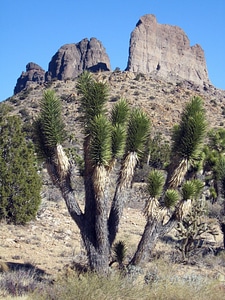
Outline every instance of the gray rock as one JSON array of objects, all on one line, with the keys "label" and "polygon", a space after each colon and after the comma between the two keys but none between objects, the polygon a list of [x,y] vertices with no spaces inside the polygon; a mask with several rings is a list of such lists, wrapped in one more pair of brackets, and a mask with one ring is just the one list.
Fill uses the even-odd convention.
[{"label": "gray rock", "polygon": [[67,44],[61,47],[52,58],[49,64],[48,72],[46,74],[46,82],[53,79],[64,80],[70,78],[75,78],[85,70],[87,70],[95,72],[99,70],[106,71],[110,71],[110,61],[105,49],[100,41],[95,38],[91,38],[90,41],[88,39],[84,39],[76,44]]},{"label": "gray rock", "polygon": [[203,50],[199,44],[190,47],[190,42],[187,36],[182,29],[176,26],[158,24],[155,15],[144,15],[139,21],[131,34],[129,50],[129,55],[127,67],[128,71],[147,74],[155,73],[159,76],[166,79],[172,74],[186,80],[189,80],[201,85],[205,82],[209,83],[207,68]]},{"label": "gray rock", "polygon": [[45,71],[38,65],[32,62],[31,62],[26,65],[26,72],[22,72],[21,76],[17,79],[17,81],[16,85],[14,89],[14,94],[16,94],[18,93],[25,88],[27,88],[34,82],[38,84],[40,84],[44,83],[45,79]]}]

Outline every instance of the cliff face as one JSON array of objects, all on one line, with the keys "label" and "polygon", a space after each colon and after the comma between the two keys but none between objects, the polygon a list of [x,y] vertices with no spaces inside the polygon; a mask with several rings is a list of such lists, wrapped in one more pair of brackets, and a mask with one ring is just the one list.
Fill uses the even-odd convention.
[{"label": "cliff face", "polygon": [[207,69],[203,49],[198,45],[190,46],[190,41],[182,29],[176,26],[158,24],[154,15],[146,15],[141,17],[135,28],[131,34],[127,70],[133,72],[138,72],[148,74],[155,71],[160,76],[166,78],[170,74],[176,75],[183,79],[193,81],[194,83],[201,84],[205,82],[209,82]]},{"label": "cliff face", "polygon": [[91,38],[90,41],[88,39],[84,39],[76,44],[69,44],[62,46],[52,58],[49,64],[48,72],[46,74],[46,80],[48,81],[54,78],[61,80],[69,78],[75,78],[85,70],[89,70],[95,72],[99,70],[106,71],[110,71],[110,61],[108,56],[103,46],[100,41],[95,38]]}]

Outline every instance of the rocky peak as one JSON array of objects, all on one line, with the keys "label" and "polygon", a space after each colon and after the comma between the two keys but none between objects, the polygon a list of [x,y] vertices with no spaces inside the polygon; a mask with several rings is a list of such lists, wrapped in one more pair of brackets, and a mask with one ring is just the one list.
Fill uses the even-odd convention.
[{"label": "rocky peak", "polygon": [[190,80],[197,84],[202,84],[205,82],[209,82],[204,52],[200,45],[190,46],[190,42],[187,36],[182,29],[177,26],[158,24],[155,15],[144,15],[138,22],[135,28],[131,34],[129,50],[129,55],[127,67],[128,71],[147,74],[154,73],[163,78],[167,79],[169,75],[175,75],[185,80]]},{"label": "rocky peak", "polygon": [[67,44],[61,47],[52,58],[51,62],[50,60],[48,71],[46,75],[46,80],[48,81],[54,78],[61,80],[69,78],[75,78],[85,70],[89,70],[95,72],[99,70],[106,71],[110,71],[110,61],[105,49],[100,41],[95,38],[91,38],[90,41],[86,38],[76,44]]},{"label": "rocky peak", "polygon": [[87,38],[82,40],[76,44],[67,44],[61,47],[55,54],[50,61],[48,71],[46,72],[38,65],[32,62],[28,63],[26,67],[26,72],[22,72],[21,76],[18,79],[16,85],[14,89],[14,94],[18,93],[25,88],[29,87],[32,83],[41,84],[47,81],[51,81],[53,79],[63,80],[69,78],[75,78],[85,70],[88,70],[92,72],[96,72],[100,70],[105,71],[110,71],[110,61],[105,49],[100,41],[95,38],[91,38],[89,41]]},{"label": "rocky peak", "polygon": [[26,65],[26,72],[22,72],[21,76],[17,79],[17,81],[16,85],[14,89],[14,94],[18,93],[25,88],[29,87],[33,82],[40,84],[44,83],[45,79],[45,72],[39,65],[32,62],[31,62]]}]

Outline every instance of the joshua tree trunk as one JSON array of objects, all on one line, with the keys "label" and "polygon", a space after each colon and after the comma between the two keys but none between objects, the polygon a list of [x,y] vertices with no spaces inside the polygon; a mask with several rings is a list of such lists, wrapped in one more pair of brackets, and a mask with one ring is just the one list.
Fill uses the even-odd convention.
[{"label": "joshua tree trunk", "polygon": [[[108,240],[108,232],[106,231],[103,232],[103,241],[99,241],[97,238],[96,229],[93,225],[93,220],[88,217],[87,215],[83,214],[79,207],[78,203],[76,203],[75,197],[73,192],[68,190],[68,188],[61,188],[62,194],[66,203],[69,212],[72,218],[78,226],[80,230],[81,235],[85,248],[87,252],[87,256],[89,260],[89,264],[92,271],[95,271],[99,273],[107,273],[108,271],[109,251],[109,247],[107,242]],[[106,219],[102,225],[104,230],[106,221]]]},{"label": "joshua tree trunk", "polygon": [[[82,211],[77,201],[73,190],[70,183],[70,172],[68,172],[68,175],[64,177],[61,181],[59,179],[57,182],[60,189],[63,197],[68,209],[70,215],[79,228],[80,232],[82,238],[89,262],[89,265],[92,271],[99,273],[107,273],[108,271],[109,251],[108,240],[107,221],[104,214],[102,214],[102,210],[99,211],[96,209],[94,193],[89,192],[94,190],[93,185],[90,176],[85,176],[85,186],[87,195],[86,200],[86,209],[84,213]],[[55,169],[53,165],[48,166],[48,170],[51,176],[55,177],[54,173]],[[92,211],[98,211],[99,215],[95,216]],[[96,222],[97,218],[98,220],[99,228],[96,227]],[[102,240],[98,238],[101,234]]]},{"label": "joshua tree trunk", "polygon": [[222,222],[220,225],[223,236],[223,244],[225,250],[225,223]]},{"label": "joshua tree trunk", "polygon": [[116,193],[113,200],[111,209],[108,222],[109,236],[109,244],[112,245],[114,241],[119,228],[119,224],[121,216],[122,216],[124,205],[124,193],[125,192],[121,191],[121,188],[117,186]]},{"label": "joshua tree trunk", "polygon": [[110,246],[112,245],[114,241],[119,228],[119,223],[123,212],[126,189],[130,187],[132,182],[133,177],[135,168],[138,161],[138,157],[136,152],[130,152],[125,159],[122,166],[116,188],[114,196],[111,207],[108,223],[109,236],[109,240]]},{"label": "joshua tree trunk", "polygon": [[89,265],[91,270],[96,272],[99,274],[104,274],[108,273],[109,263],[109,247],[105,247],[101,245],[99,246],[96,241],[95,246],[90,239],[89,228],[90,227],[86,227],[84,231],[81,232],[82,239],[84,243],[86,251],[87,251],[87,256],[89,261]]},{"label": "joshua tree trunk", "polygon": [[134,265],[138,265],[146,259],[147,258],[154,248],[157,240],[159,236],[159,233],[157,229],[157,221],[153,220],[154,221],[148,220],[145,227],[143,234],[140,241],[136,252],[130,263],[130,264]]},{"label": "joshua tree trunk", "polygon": [[131,265],[138,265],[145,261],[145,259],[150,257],[151,254],[154,249],[159,237],[162,237],[174,227],[177,221],[176,220],[176,214],[174,213],[165,225],[163,222],[156,219],[147,218],[147,222],[145,228],[140,241],[138,245],[137,250],[134,256],[130,262]]}]

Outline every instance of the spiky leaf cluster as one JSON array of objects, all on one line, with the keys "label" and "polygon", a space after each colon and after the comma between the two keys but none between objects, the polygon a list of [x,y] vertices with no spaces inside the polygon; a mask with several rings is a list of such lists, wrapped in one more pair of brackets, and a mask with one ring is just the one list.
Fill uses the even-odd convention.
[{"label": "spiky leaf cluster", "polygon": [[203,185],[202,181],[195,179],[197,180],[193,179],[195,180],[186,181],[182,186],[181,192],[182,196],[182,199],[185,201],[189,199],[197,199],[200,195],[204,186],[204,183]]},{"label": "spiky leaf cluster", "polygon": [[175,207],[176,203],[178,203],[178,202],[180,198],[180,196],[177,190],[169,189],[165,192],[164,200],[163,198],[164,202],[165,203],[163,203],[165,207],[169,209]]},{"label": "spiky leaf cluster", "polygon": [[111,125],[106,116],[102,115],[97,115],[99,116],[95,116],[90,125],[91,130],[90,151],[90,155],[93,165],[103,165],[107,166],[111,158]]},{"label": "spiky leaf cluster", "polygon": [[182,196],[182,199],[185,201],[189,199],[193,198],[195,191],[195,187],[192,181],[187,181],[183,184],[181,192]]},{"label": "spiky leaf cluster", "polygon": [[174,128],[173,136],[172,138],[173,142],[172,153],[177,155],[182,158],[189,160],[198,157],[199,152],[199,148],[203,141],[206,131],[206,124],[205,113],[203,108],[202,101],[200,97],[193,97],[190,103],[187,104],[185,109],[181,117],[181,121],[179,125]]},{"label": "spiky leaf cluster", "polygon": [[113,248],[113,253],[116,261],[121,265],[122,265],[125,259],[127,250],[126,245],[124,241],[119,241],[117,242],[116,242]]},{"label": "spiky leaf cluster", "polygon": [[128,119],[129,113],[129,109],[127,101],[125,99],[121,98],[114,106],[112,109],[111,113],[111,117],[110,118],[113,126],[118,125],[116,124],[125,125]]},{"label": "spiky leaf cluster", "polygon": [[224,153],[225,151],[225,130],[224,128],[220,128],[218,129],[213,129],[209,131],[208,136],[209,142],[208,142],[210,149],[215,150],[219,153]]},{"label": "spiky leaf cluster", "polygon": [[64,130],[65,126],[62,120],[61,111],[61,103],[59,99],[55,94],[56,93],[52,90],[48,90],[44,92],[44,96],[41,101],[40,106],[41,104],[41,112],[40,117],[42,122],[43,130],[44,133],[46,137],[46,143],[47,141],[49,147],[54,147],[58,144],[61,144],[65,139],[66,135]]},{"label": "spiky leaf cluster", "polygon": [[225,177],[225,158],[224,156],[220,156],[218,161],[217,162],[215,167],[216,175],[216,176],[218,180],[223,180]]},{"label": "spiky leaf cluster", "polygon": [[162,191],[165,181],[165,179],[163,173],[158,170],[154,170],[150,172],[148,176],[148,180],[147,189],[150,196],[150,197],[155,198],[159,197],[161,195]]},{"label": "spiky leaf cluster", "polygon": [[150,121],[148,117],[144,112],[139,109],[134,109],[131,113],[130,118],[128,123],[127,136],[128,136],[126,146],[126,152],[136,152],[140,157],[143,153],[144,147],[146,143],[146,140],[149,135],[150,129]]},{"label": "spiky leaf cluster", "polygon": [[78,79],[77,84],[77,88],[78,92],[81,96],[80,102],[81,104],[81,109],[83,120],[85,126],[85,130],[86,134],[89,134],[91,130],[89,126],[93,120],[95,116],[103,114],[106,112],[104,105],[105,105],[108,99],[109,92],[108,90],[108,86],[104,83],[95,81],[91,74],[92,73],[90,73],[86,71],[82,73]]},{"label": "spiky leaf cluster", "polygon": [[41,108],[39,117],[34,124],[36,140],[39,152],[42,157],[47,158],[54,156],[54,149],[57,145],[62,143],[66,137],[65,126],[62,120],[61,111],[61,103],[59,99],[55,94],[54,90],[46,90],[44,94],[40,104]]},{"label": "spiky leaf cluster", "polygon": [[124,99],[120,99],[114,106],[112,109],[110,118],[112,125],[112,156],[113,158],[117,158],[123,155],[125,147],[126,141],[126,127],[129,114],[129,108],[126,100]]}]

